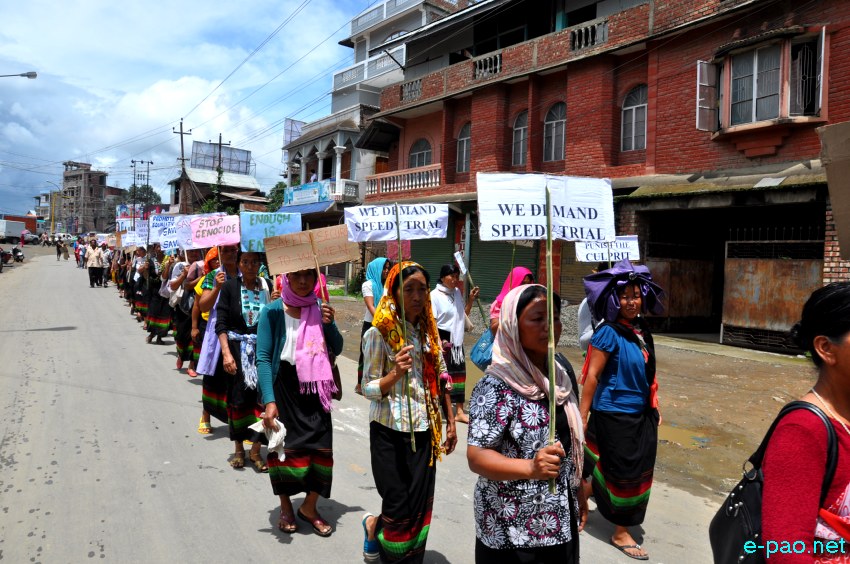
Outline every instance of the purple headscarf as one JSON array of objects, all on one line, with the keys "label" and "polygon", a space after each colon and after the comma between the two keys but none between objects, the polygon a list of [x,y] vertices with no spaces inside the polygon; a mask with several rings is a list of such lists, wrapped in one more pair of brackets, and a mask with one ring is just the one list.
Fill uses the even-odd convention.
[{"label": "purple headscarf", "polygon": [[306,296],[299,296],[292,288],[287,277],[283,276],[281,299],[287,305],[300,308],[301,314],[296,340],[295,364],[302,394],[317,393],[326,412],[332,411],[332,395],[337,391],[333,375],[323,331],[322,316],[315,294],[311,292]]},{"label": "purple headscarf", "polygon": [[625,259],[618,262],[611,268],[584,277],[584,287],[590,309],[597,320],[605,320],[613,322],[618,318],[620,310],[620,302],[617,291],[629,284],[637,284],[640,288],[642,313],[660,314],[665,310],[662,301],[664,294],[663,289],[653,282],[648,267],[641,265],[635,266]]}]

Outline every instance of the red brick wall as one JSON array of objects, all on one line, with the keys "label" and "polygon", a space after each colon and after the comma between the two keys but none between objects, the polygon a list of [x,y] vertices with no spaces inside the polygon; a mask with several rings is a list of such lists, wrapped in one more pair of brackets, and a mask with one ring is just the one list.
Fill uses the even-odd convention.
[{"label": "red brick wall", "polygon": [[399,139],[399,169],[405,169],[410,167],[408,160],[410,148],[418,139],[423,138],[430,143],[432,151],[432,165],[440,162],[443,138],[442,133],[442,110],[431,114],[406,120]]},{"label": "red brick wall", "polygon": [[615,126],[615,111],[613,71],[616,60],[606,56],[590,59],[570,66],[567,81],[567,103],[566,166],[562,171],[575,176],[600,176],[600,170],[612,162],[612,131]]},{"label": "red brick wall", "polygon": [[844,261],[840,260],[840,250],[831,205],[828,204],[826,211],[826,223],[824,256],[823,279],[824,285],[834,282],[843,282],[850,281],[850,261]]}]

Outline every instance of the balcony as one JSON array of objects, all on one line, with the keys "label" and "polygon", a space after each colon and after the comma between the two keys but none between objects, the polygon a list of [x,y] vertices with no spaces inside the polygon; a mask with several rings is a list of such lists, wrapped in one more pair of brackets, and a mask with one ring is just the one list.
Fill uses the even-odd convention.
[{"label": "balcony", "polygon": [[502,70],[502,52],[494,53],[477,58],[473,60],[473,79],[486,79],[494,77],[500,74]]},{"label": "balcony", "polygon": [[441,163],[416,168],[399,170],[375,175],[366,176],[366,195],[397,193],[427,188],[439,187],[441,180]]},{"label": "balcony", "polygon": [[[366,81],[372,86],[381,88],[398,81],[401,77],[401,69],[399,65],[404,65],[406,61],[406,45],[402,45],[391,51],[392,58],[385,53],[376,55],[340,71],[333,75],[333,87],[335,91]],[[398,71],[398,76],[391,75],[392,71]],[[372,80],[383,75],[383,80]]]},{"label": "balcony", "polygon": [[332,180],[329,187],[330,196],[335,202],[346,203],[362,203],[364,196],[361,192],[361,182],[356,180],[342,179],[338,181]]},{"label": "balcony", "polygon": [[608,39],[608,19],[597,19],[580,24],[570,28],[570,48],[573,52],[582,50],[606,43]]},{"label": "balcony", "polygon": [[350,36],[352,37],[370,28],[387,19],[408,9],[422,4],[424,0],[388,0],[383,3],[359,15],[351,21],[351,31]]}]

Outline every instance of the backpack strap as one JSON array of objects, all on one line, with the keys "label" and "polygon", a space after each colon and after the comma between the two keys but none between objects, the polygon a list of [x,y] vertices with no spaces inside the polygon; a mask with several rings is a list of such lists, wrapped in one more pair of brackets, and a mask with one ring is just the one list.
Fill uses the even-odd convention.
[{"label": "backpack strap", "polygon": [[818,416],[826,427],[827,433],[827,459],[823,483],[822,483],[819,508],[823,505],[834,476],[838,460],[838,448],[836,432],[826,414],[816,405],[803,401],[794,401],[784,406],[771,425],[758,449],[754,452],[748,460],[756,470],[760,470],[769,441],[775,429],[782,418],[790,412],[801,409],[807,410]]}]

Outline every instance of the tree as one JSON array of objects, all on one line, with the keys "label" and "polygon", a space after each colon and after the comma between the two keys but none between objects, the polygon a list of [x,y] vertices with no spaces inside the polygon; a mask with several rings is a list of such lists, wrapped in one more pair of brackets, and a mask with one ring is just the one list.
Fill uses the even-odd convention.
[{"label": "tree", "polygon": [[266,209],[270,212],[277,212],[283,204],[284,200],[286,185],[284,182],[279,182],[271,189],[269,196],[269,202]]},{"label": "tree", "polygon": [[162,202],[160,195],[149,185],[144,185],[136,186],[134,185],[120,195],[117,200],[118,205],[134,204],[133,203],[146,205],[161,204]]}]

